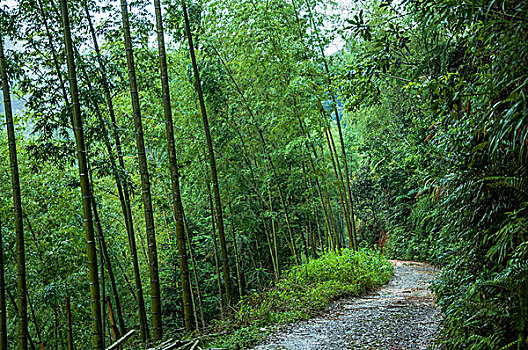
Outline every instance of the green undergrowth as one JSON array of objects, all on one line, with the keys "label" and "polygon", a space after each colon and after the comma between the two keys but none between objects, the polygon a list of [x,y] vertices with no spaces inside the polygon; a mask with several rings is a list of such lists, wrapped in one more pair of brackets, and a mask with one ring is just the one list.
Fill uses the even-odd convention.
[{"label": "green undergrowth", "polygon": [[217,338],[210,344],[213,348],[228,349],[240,349],[252,345],[266,337],[276,326],[295,321],[308,319],[321,313],[330,302],[345,296],[358,296],[376,288],[388,282],[393,273],[393,267],[386,257],[377,251],[362,249],[355,252],[344,248],[340,254],[330,252],[319,258],[295,267],[290,270],[273,286],[261,291],[248,295],[238,303],[235,314],[230,321],[220,322],[216,328],[221,331],[227,332],[227,334]]}]

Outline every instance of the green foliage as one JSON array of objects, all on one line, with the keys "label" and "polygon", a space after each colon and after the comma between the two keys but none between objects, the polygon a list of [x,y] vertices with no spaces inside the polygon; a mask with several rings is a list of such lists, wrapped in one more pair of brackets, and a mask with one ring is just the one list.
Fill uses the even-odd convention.
[{"label": "green foliage", "polygon": [[[410,0],[397,3],[381,1],[373,3],[366,16],[358,16],[350,21],[349,54],[350,63],[341,76],[342,89],[352,119],[368,134],[359,145],[366,161],[366,170],[359,174],[356,187],[365,189],[366,213],[373,212],[378,216],[361,214],[370,226],[377,225],[388,234],[387,252],[394,257],[432,261],[445,266],[434,287],[445,315],[444,326],[439,340],[445,349],[524,349],[528,347],[527,284],[526,264],[527,250],[527,198],[526,116],[528,109],[526,99],[528,47],[526,39],[528,7],[525,2],[484,0],[468,2]],[[377,113],[369,109],[374,104],[383,112]]]},{"label": "green foliage", "polygon": [[[324,114],[332,107],[332,92],[346,108],[341,117],[346,144],[359,239],[367,246],[381,245],[390,257],[431,261],[445,267],[434,287],[446,318],[440,340],[447,349],[526,349],[528,335],[527,236],[528,212],[527,119],[528,5],[523,1],[377,0],[355,4],[342,31],[335,30],[336,19],[327,12],[333,1],[286,1],[212,0],[188,2],[219,174],[221,198],[231,210],[225,221],[231,268],[242,301],[232,322],[223,325],[233,332],[222,340],[228,348],[251,343],[268,333],[270,326],[309,317],[339,296],[360,294],[387,281],[391,267],[375,252],[328,254],[317,260],[308,259],[328,252],[328,229],[335,227],[336,240],[346,246],[339,195],[323,133],[325,127],[335,134],[335,121]],[[30,334],[38,323],[46,346],[61,339],[54,320],[60,313],[64,296],[72,296],[77,345],[88,341],[89,300],[85,299],[85,255],[69,108],[60,16],[55,2],[19,0],[2,9],[2,30],[17,47],[6,50],[13,92],[27,101],[24,110],[17,117],[19,158],[25,219],[33,226],[28,231],[28,285],[35,312]],[[89,8],[94,21],[117,120],[111,125],[100,69],[84,11],[73,11],[72,18],[82,109],[93,185],[128,327],[135,323],[136,313],[126,232],[113,174],[130,186],[134,224],[138,239],[141,278],[148,281],[145,236],[133,128],[118,7],[104,2],[69,0],[71,8]],[[210,211],[204,136],[197,106],[178,2],[166,2],[165,17],[170,84],[181,189],[190,247],[195,259],[191,269],[199,284],[204,326],[220,314],[212,225],[215,217]],[[155,222],[158,238],[164,321],[175,330],[183,319],[177,262],[156,48],[152,45],[153,25],[146,1],[133,1],[130,11],[148,161],[151,172]],[[11,198],[0,197],[0,206],[6,255],[6,281],[11,290],[15,284]],[[98,113],[110,132],[119,135],[126,169],[114,169],[110,161],[118,151],[107,151],[105,139],[115,148],[113,134],[104,135]],[[329,58],[322,54],[339,32],[347,39],[345,49]],[[10,193],[7,162],[0,163],[0,190]],[[7,140],[0,130],[0,159],[7,159]],[[255,293],[283,271],[288,271],[274,286]],[[11,316],[9,337],[14,341],[15,318]],[[295,260],[308,261],[303,265],[290,269]],[[324,197],[324,212],[317,197]]]},{"label": "green foliage", "polygon": [[[334,73],[340,60],[322,56],[321,50],[334,39],[336,18],[327,12],[334,5],[324,1],[286,1],[212,0],[187,2],[217,162],[222,200],[233,212],[224,216],[234,289],[244,295],[269,284],[270,280],[292,266],[296,259],[305,261],[329,249],[325,239],[325,222],[315,183],[328,194],[327,205],[335,214],[339,212],[339,200],[327,150],[323,148],[322,126],[326,125],[335,133],[335,122],[321,116],[320,105],[328,106],[331,99],[325,64]],[[7,51],[12,90],[27,102],[18,117],[20,161],[25,213],[32,224],[35,235],[28,240],[28,270],[29,296],[34,302],[35,319],[31,316],[30,328],[37,322],[45,346],[63,339],[62,333],[56,330],[55,315],[60,316],[63,296],[71,296],[74,307],[74,336],[76,345],[89,343],[89,300],[84,299],[85,259],[73,133],[70,122],[68,79],[65,73],[62,26],[57,4],[49,0],[15,0],[2,9],[2,20],[13,22],[5,33],[15,46]],[[131,256],[119,195],[116,189],[116,176],[130,191],[132,217],[137,241],[140,275],[143,285],[148,285],[148,262],[139,173],[119,7],[116,3],[68,0],[71,18],[81,106],[93,187],[127,328],[137,323],[137,310]],[[220,314],[223,295],[219,295],[215,265],[215,247],[212,235],[214,216],[209,209],[209,195],[206,184],[210,176],[205,153],[205,139],[192,77],[182,23],[181,2],[166,2],[163,13],[167,37],[167,56],[182,201],[194,264],[190,264],[199,325],[205,328]],[[151,39],[154,34],[153,18],[147,1],[131,1],[129,5],[130,20],[151,187],[158,247],[164,323],[174,333],[180,332],[182,303],[176,246],[159,74],[157,46]],[[1,197],[0,209],[8,249],[13,245],[10,198]],[[8,255],[6,266],[9,287],[13,288],[16,277],[14,260]],[[342,215],[336,214],[333,219],[341,244],[346,245]],[[9,193],[9,178],[1,162],[1,193]],[[116,169],[112,163],[118,164],[115,135],[120,142],[125,167]],[[100,52],[96,52],[86,16],[91,16]],[[115,122],[111,122],[111,113],[105,88],[104,80],[108,81]],[[7,160],[5,134],[0,133],[0,153]],[[106,269],[104,285],[109,296],[111,287]],[[58,266],[54,271],[45,268],[48,261]],[[145,300],[149,300],[150,288],[144,288]],[[107,345],[112,333],[107,329]],[[293,246],[299,257],[292,257]]]},{"label": "green foliage", "polygon": [[358,296],[376,288],[388,282],[393,273],[393,267],[386,257],[377,251],[361,249],[355,252],[344,248],[340,253],[327,253],[319,258],[294,267],[287,272],[274,286],[249,295],[239,302],[236,313],[232,321],[219,324],[218,329],[228,329],[232,330],[228,335],[214,341],[214,346],[229,349],[238,349],[247,347],[261,340],[276,326],[299,320],[307,319],[321,312],[330,302],[345,296]]}]

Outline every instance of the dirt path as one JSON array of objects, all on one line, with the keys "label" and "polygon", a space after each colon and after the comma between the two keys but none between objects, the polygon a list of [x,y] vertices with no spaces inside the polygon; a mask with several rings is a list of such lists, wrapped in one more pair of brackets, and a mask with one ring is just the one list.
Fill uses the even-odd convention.
[{"label": "dirt path", "polygon": [[395,274],[391,281],[379,290],[361,298],[352,298],[344,299],[332,305],[327,315],[307,321],[290,325],[272,335],[262,344],[253,349],[257,350],[331,350],[353,349],[364,350],[421,350],[427,348],[437,330],[441,316],[440,310],[434,306],[432,294],[426,288],[438,271],[426,264],[409,262],[395,262]]}]

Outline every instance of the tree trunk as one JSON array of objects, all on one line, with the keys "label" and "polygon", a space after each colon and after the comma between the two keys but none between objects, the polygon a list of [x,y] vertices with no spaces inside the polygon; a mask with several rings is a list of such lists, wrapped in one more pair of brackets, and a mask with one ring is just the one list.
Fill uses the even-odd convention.
[{"label": "tree trunk", "polygon": [[[317,152],[314,146],[311,142],[309,133],[305,132],[305,127],[303,122],[299,115],[296,116],[299,122],[301,132],[307,139],[307,145],[306,143],[307,151],[307,157],[309,161],[312,171],[314,175],[314,179],[319,199],[323,213],[325,224],[326,234],[331,235],[331,228],[325,203],[322,193],[322,189],[319,180],[317,176],[316,166],[314,160],[317,160],[318,156]],[[321,248],[324,253],[324,246],[325,245],[321,244]],[[313,152],[313,158],[312,154]]]},{"label": "tree trunk", "polygon": [[66,301],[65,307],[66,309],[66,324],[67,338],[68,350],[74,350],[73,341],[72,322],[71,318],[70,297],[66,297],[65,301]]},{"label": "tree trunk", "polygon": [[[103,257],[103,253],[102,242],[101,243],[99,232],[98,233],[98,239],[97,239],[99,255],[100,267],[100,275],[101,297],[101,314],[103,334],[102,341],[103,339],[103,348],[106,348],[106,342],[105,338],[106,330],[106,309],[105,305],[106,295],[105,270],[105,262]],[[97,218],[94,218],[96,222],[96,227],[100,227],[100,223],[97,216]],[[92,195],[93,197],[93,192]]]},{"label": "tree trunk", "polygon": [[346,191],[348,195],[349,216],[352,232],[351,236],[352,240],[350,243],[353,249],[357,251],[357,243],[355,219],[354,215],[353,200],[350,184],[350,178],[343,135],[341,124],[339,116],[336,97],[333,91],[330,71],[322,43],[317,26],[313,18],[312,9],[307,0],[305,0],[307,7],[310,20],[318,42],[319,48],[324,65],[327,81],[328,88],[330,93],[334,108],[333,107],[338,130],[344,166],[346,185]]},{"label": "tree trunk", "polygon": [[222,320],[224,317],[224,311],[223,296],[219,267],[218,251],[216,239],[215,212],[213,203],[211,189],[208,181],[207,186],[209,202],[210,211],[211,215],[211,230],[213,245],[213,249],[215,264],[215,273],[217,277],[217,281],[219,298],[219,304]]},{"label": "tree trunk", "polygon": [[7,335],[7,325],[6,302],[5,284],[4,261],[3,245],[2,228],[2,223],[0,217],[0,350],[8,350]]},{"label": "tree trunk", "polygon": [[[193,250],[191,243],[190,236],[184,210],[183,213],[183,219],[185,236],[187,244],[189,250],[189,254],[191,259],[193,275],[194,282],[196,286],[197,295],[200,314],[201,324],[202,322],[202,328],[205,328],[205,321],[201,290],[199,280],[198,281],[196,262],[194,255]],[[196,322],[197,328],[198,330],[198,322]]]},{"label": "tree trunk", "polygon": [[[10,291],[8,290],[10,289],[5,289],[6,293],[14,309],[16,314],[18,314],[19,310],[14,297]],[[31,350],[35,350],[36,349],[30,333],[28,333],[28,339],[30,346]]]},{"label": "tree trunk", "polygon": [[55,332],[55,349],[59,349],[59,325],[58,316],[58,312],[57,308],[54,308],[54,314]]},{"label": "tree trunk", "polygon": [[114,260],[116,261],[117,266],[121,272],[123,278],[127,287],[131,294],[131,295],[135,302],[137,302],[138,298],[132,286],[124,268],[120,262],[119,259]]},{"label": "tree trunk", "polygon": [[25,258],[23,218],[18,168],[18,164],[15,135],[11,105],[9,83],[7,77],[6,64],[3,47],[3,39],[0,32],[0,71],[4,101],[8,138],[12,186],[14,209],[14,216],[16,236],[17,283],[18,297],[18,350],[26,350],[28,345],[28,333],[27,306],[26,297],[27,293],[26,280]]},{"label": "tree trunk", "polygon": [[[316,175],[314,180],[320,203],[323,214],[325,226],[325,233],[331,235],[331,226],[328,212],[329,208],[327,208],[326,203],[323,197],[323,191],[320,183]],[[309,160],[311,168],[313,173],[316,174],[316,170],[314,161],[309,153],[308,155]],[[321,240],[321,248],[324,253],[324,246]],[[314,154],[316,154],[314,148],[313,150]]]},{"label": "tree trunk", "polygon": [[110,323],[111,328],[113,337],[113,343],[117,342],[120,337],[119,331],[116,324],[111,305],[111,300],[109,296],[104,300],[107,305],[109,313]]},{"label": "tree trunk", "polygon": [[[137,147],[141,181],[145,220],[148,248],[151,295],[153,341],[158,341],[162,339],[163,331],[161,308],[158,262],[155,232],[153,212],[150,187],[150,182],[143,133],[143,128],[137,86],[133,51],[129,23],[128,9],[126,0],[121,0],[121,9],[128,70],[131,99],[133,112]],[[146,330],[142,330],[144,341],[146,334]]]},{"label": "tree trunk", "polygon": [[227,248],[225,237],[223,214],[223,210],[221,202],[215,157],[214,152],[205,103],[198,69],[195,54],[192,36],[185,0],[182,0],[182,5],[188,42],[194,75],[195,85],[199,99],[200,108],[203,120],[204,129],[206,136],[211,174],[216,211],[218,231],[222,261],[227,306],[229,312],[232,301],[231,288],[231,283],[229,263]]},{"label": "tree trunk", "polygon": [[311,222],[310,211],[311,206],[310,204],[312,199],[311,192],[311,185],[309,182],[307,172],[307,167],[305,164],[304,160],[301,161],[303,173],[303,181],[306,191],[306,195],[305,199],[306,207],[305,217],[306,223],[305,250],[305,254],[307,262],[309,260],[308,247],[311,249],[312,257],[316,256],[315,255],[315,249]]},{"label": "tree trunk", "polygon": [[239,251],[238,248],[237,240],[234,223],[234,217],[233,215],[231,203],[228,204],[231,218],[231,227],[233,239],[235,254],[235,260],[237,277],[238,281],[237,286],[238,286],[239,298],[240,299],[244,296],[243,279],[244,273],[240,265]]},{"label": "tree trunk", "polygon": [[194,328],[193,321],[194,309],[192,301],[192,296],[190,288],[190,281],[188,264],[186,248],[183,218],[183,207],[181,197],[179,179],[179,171],[177,163],[175,145],[169,86],[163,27],[160,2],[159,0],[154,0],[156,19],[157,37],[158,43],[163,103],[167,141],[168,154],[171,177],[173,206],[173,212],[175,220],[175,227],[178,251],[182,290],[184,318],[185,331],[190,332]]},{"label": "tree trunk", "polygon": [[[143,339],[149,338],[149,333],[146,314],[144,298],[137,253],[137,248],[130,201],[130,187],[125,175],[126,171],[119,134],[117,128],[117,123],[107,76],[106,69],[102,58],[100,52],[96,34],[92,23],[90,14],[86,2],[83,5],[88,22],[96,54],[98,64],[101,70],[102,82],[109,114],[112,125],[112,131],[114,138],[119,165],[119,169],[113,164],[115,171],[114,175],[120,200],[129,242],[129,248],[132,259],[136,292],[134,295],[138,305],[138,313],[140,325],[140,332]],[[112,149],[110,144],[105,136],[105,141],[112,164],[114,163]],[[104,122],[101,117],[100,121],[103,135],[107,134],[105,129]],[[122,332],[124,335],[124,328]]]},{"label": "tree trunk", "polygon": [[324,197],[326,201],[328,210],[329,221],[330,223],[331,229],[329,233],[328,241],[330,249],[335,252],[337,247],[337,250],[339,250],[338,241],[337,235],[338,236],[333,213],[330,200],[329,197],[328,192],[325,188],[324,193]]},{"label": "tree trunk", "polygon": [[276,241],[273,241],[272,235],[270,233],[266,222],[266,218],[263,218],[263,221],[264,233],[266,237],[269,250],[274,273],[274,280],[277,282],[280,274],[277,261],[276,260],[277,252],[277,248],[276,244],[273,244],[272,241],[276,243]]},{"label": "tree trunk", "polygon": [[269,203],[270,217],[272,229],[272,235],[274,250],[275,259],[277,266],[277,281],[280,274],[280,264],[278,256],[278,251],[277,234],[275,226],[275,221],[273,217],[273,203],[271,193],[271,191],[268,191],[269,199]]},{"label": "tree trunk", "polygon": [[77,81],[69,19],[66,0],[60,0],[62,17],[64,29],[64,38],[67,56],[68,68],[68,72],[70,83],[74,129],[77,148],[79,170],[82,198],[84,225],[84,229],[86,237],[90,287],[91,308],[92,320],[92,341],[94,349],[102,349],[102,339],[103,335],[102,330],[100,296],[94,230],[92,218],[91,206],[90,185],[88,175],[87,163],[81,112],[79,103]]},{"label": "tree trunk", "polygon": [[40,348],[43,348],[44,344],[42,340],[40,328],[36,317],[35,311],[32,304],[28,293],[27,297],[26,295],[28,305],[31,315],[33,319],[33,323],[35,327],[35,330],[37,334],[37,342]]},{"label": "tree trunk", "polygon": [[334,172],[337,184],[338,191],[344,218],[345,220],[346,228],[350,241],[351,249],[352,247],[352,236],[351,227],[347,213],[347,199],[342,176],[338,161],[338,156],[335,151],[335,145],[332,138],[330,129],[325,127],[325,134]]},{"label": "tree trunk", "polygon": [[351,215],[351,208],[352,202],[350,197],[351,193],[347,191],[344,182],[335,144],[332,134],[328,127],[328,135],[330,138],[330,142],[332,146],[335,157],[336,162],[339,173],[339,181],[343,190],[343,196],[345,200],[346,208],[343,212],[345,216],[345,221],[347,224],[347,232],[349,240],[349,245],[351,249],[357,249],[356,234],[355,227],[353,221],[354,218]]},{"label": "tree trunk", "polygon": [[[101,252],[102,260],[106,261],[106,266],[110,281],[113,295],[114,297],[117,315],[120,326],[121,334],[126,334],[126,327],[125,327],[121,304],[117,288],[117,284],[115,278],[106,242],[103,232],[99,216],[96,200],[92,189],[92,206],[94,218],[96,225],[96,229],[101,248],[100,247]],[[106,298],[104,298],[102,302],[105,302]]]}]

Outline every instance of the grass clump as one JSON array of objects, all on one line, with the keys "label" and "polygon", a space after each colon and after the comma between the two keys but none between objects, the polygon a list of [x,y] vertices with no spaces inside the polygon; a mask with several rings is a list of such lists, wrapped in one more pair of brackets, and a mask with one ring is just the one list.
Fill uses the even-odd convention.
[{"label": "grass clump", "polygon": [[295,321],[307,319],[321,313],[328,304],[337,299],[346,296],[358,296],[376,288],[388,282],[393,273],[392,264],[379,252],[373,250],[361,249],[355,252],[344,248],[340,254],[330,252],[317,259],[292,268],[273,286],[261,291],[252,293],[241,300],[236,307],[237,311],[231,320],[218,325],[220,329],[226,330],[230,333],[214,340],[213,347],[225,349],[239,349],[252,345],[261,340],[271,331],[273,327]]}]

